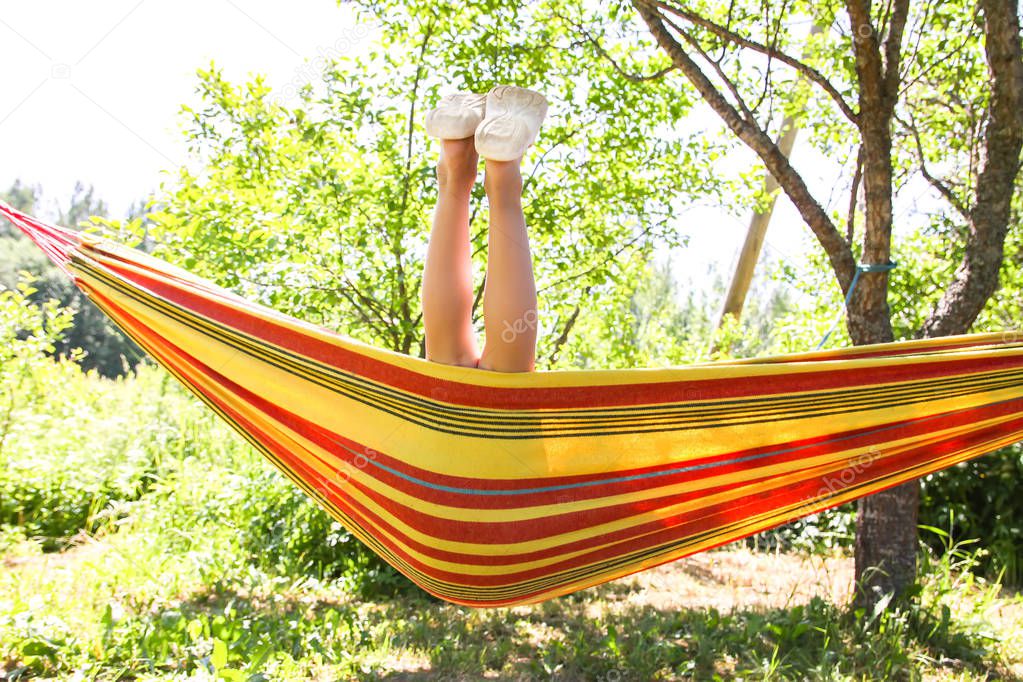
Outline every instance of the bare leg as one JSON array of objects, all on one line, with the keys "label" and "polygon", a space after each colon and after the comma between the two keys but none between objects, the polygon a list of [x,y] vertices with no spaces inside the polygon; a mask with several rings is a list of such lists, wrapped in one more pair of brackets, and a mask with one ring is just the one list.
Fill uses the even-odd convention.
[{"label": "bare leg", "polygon": [[481,368],[507,372],[532,371],[534,367],[537,332],[537,298],[527,231],[521,203],[522,181],[519,166],[521,160],[502,162],[487,159],[486,164],[485,186],[490,206],[489,244],[487,272],[484,293],[484,319],[486,334],[486,344],[479,364]]},{"label": "bare leg", "polygon": [[474,367],[479,356],[478,348],[472,324],[473,293],[469,230],[469,203],[471,190],[476,178],[478,160],[473,137],[460,140],[442,140],[440,159],[437,168],[439,194],[424,269],[422,289],[423,319],[426,342],[426,358],[437,363]]}]

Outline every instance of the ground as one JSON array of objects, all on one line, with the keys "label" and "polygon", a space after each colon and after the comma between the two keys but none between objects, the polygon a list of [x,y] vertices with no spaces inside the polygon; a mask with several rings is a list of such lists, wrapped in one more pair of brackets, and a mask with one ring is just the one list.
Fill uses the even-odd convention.
[{"label": "ground", "polygon": [[[63,553],[7,555],[0,573],[0,648],[9,675],[17,670],[67,679],[84,666],[99,679],[158,679],[173,675],[207,678],[215,668],[223,679],[389,679],[393,680],[542,679],[646,680],[651,679],[1023,679],[1023,598],[935,563],[921,600],[929,606],[875,617],[848,609],[854,568],[850,557],[757,552],[736,548],[702,554],[539,605],[497,609],[474,609],[442,603],[416,592],[390,599],[356,599],[341,584],[262,575],[222,580],[213,575],[198,583],[180,579],[173,560],[147,571],[114,540],[88,540]],[[51,624],[51,631],[32,640],[47,642],[49,658],[24,654],[46,650],[29,644],[29,631],[17,619]]]}]

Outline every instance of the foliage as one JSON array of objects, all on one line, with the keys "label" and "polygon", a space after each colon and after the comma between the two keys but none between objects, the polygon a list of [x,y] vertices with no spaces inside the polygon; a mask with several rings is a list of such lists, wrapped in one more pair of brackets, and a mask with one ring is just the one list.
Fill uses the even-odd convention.
[{"label": "foliage", "polygon": [[[982,539],[982,548],[979,552],[978,567],[988,575],[1001,575],[1006,584],[1023,585],[1023,501],[1018,493],[1019,482],[1023,479],[1023,444],[1018,444],[993,454],[961,464],[951,469],[926,477],[922,484],[921,523],[946,529],[953,537]],[[939,538],[932,538],[931,545],[940,550]]]},{"label": "foliage", "polygon": [[409,583],[353,538],[290,482],[271,468],[198,401],[190,399],[164,371],[148,365],[132,376],[111,381],[81,370],[72,357],[53,361],[47,356],[60,333],[70,324],[71,312],[52,301],[42,308],[28,300],[33,290],[24,282],[18,291],[0,291],[0,471],[0,536],[8,536],[7,543],[27,536],[47,550],[66,546],[84,533],[101,534],[142,519],[149,529],[164,531],[171,547],[184,529],[225,523],[236,530],[227,552],[240,552],[256,565],[285,574],[343,578],[366,594],[401,591]]},{"label": "foliage", "polygon": [[166,396],[163,375],[151,368],[134,380],[122,379],[103,383],[95,374],[81,371],[76,353],[54,361],[45,354],[53,352],[58,336],[70,326],[73,313],[52,300],[40,307],[31,302],[32,289],[24,282],[17,291],[0,290],[0,416],[0,469],[5,473],[0,481],[0,525],[36,539],[46,548],[60,547],[80,531],[92,532],[112,521],[110,517],[119,502],[138,498],[160,474],[162,463],[175,447],[179,453],[190,446],[180,430],[189,415],[181,411],[181,399]]},{"label": "foliage", "polygon": [[[76,369],[67,362],[53,363],[44,354],[53,351],[55,341],[70,322],[70,314],[52,300],[42,307],[31,305],[26,299],[35,292],[28,278],[24,278],[15,289],[0,289],[0,467],[5,473],[0,485],[0,524],[25,523],[25,507],[32,505],[13,490],[13,465],[20,460],[18,453],[21,419],[33,415],[36,409],[46,409],[44,402],[47,395],[59,394],[67,379]],[[25,467],[33,466],[30,458],[24,458]],[[30,494],[24,497],[35,499],[36,495]]]},{"label": "foliage", "polygon": [[[274,95],[259,77],[246,84],[229,84],[214,67],[200,73],[200,103],[185,110],[192,160],[158,196],[144,226],[160,246],[160,255],[277,309],[397,351],[423,355],[419,295],[426,236],[435,199],[434,148],[422,131],[421,117],[445,89],[486,89],[499,82],[524,83],[557,94],[539,141],[526,157],[525,209],[533,247],[543,329],[539,352],[541,367],[581,361],[577,353],[559,353],[564,331],[600,322],[601,310],[591,304],[598,298],[614,306],[627,300],[623,288],[649,258],[655,244],[670,246],[683,241],[671,219],[681,203],[717,193],[728,184],[715,174],[700,172],[702,160],[718,154],[716,146],[664,125],[682,116],[692,102],[656,83],[631,87],[624,103],[618,96],[626,79],[591,50],[583,56],[562,49],[538,58],[540,44],[564,39],[516,3],[501,3],[501,22],[482,20],[476,9],[437,5],[437,14],[387,17],[383,40],[365,56],[323,62],[316,78],[289,98]],[[472,234],[476,284],[482,290],[488,207],[480,185],[472,197]],[[449,64],[453,49],[471,69]],[[591,357],[586,362],[615,363],[620,359]]]},{"label": "foliage", "polygon": [[269,571],[290,576],[305,575],[320,579],[338,579],[355,594],[368,598],[393,596],[418,589],[335,521],[287,478],[265,468],[250,472],[243,498],[237,502],[246,520],[237,537],[239,546],[255,564]]},{"label": "foliage", "polygon": [[[863,203],[843,195],[853,177],[863,139],[852,113],[870,104],[860,101],[850,19],[844,2],[792,2],[769,7],[757,2],[710,3],[698,1],[666,4],[665,12],[690,55],[705,65],[709,83],[745,117],[744,122],[774,136],[782,119],[788,115],[801,132],[803,150],[794,162],[810,185],[814,159],[826,159],[842,166],[840,185],[814,197],[860,257]],[[651,116],[666,126],[678,126],[693,109],[673,107],[674,102],[696,96],[692,86],[654,45],[634,3],[622,1],[594,5],[576,0],[539,0],[527,4],[490,0],[466,7],[386,0],[360,0],[356,4],[381,25],[390,46],[406,48],[431,30],[443,37],[445,71],[472,88],[486,84],[493,65],[513,64],[524,75],[537,60],[553,63],[555,74],[567,58],[587,69],[586,82],[598,82],[604,91],[586,104],[631,113],[614,121],[634,135],[636,120]],[[965,211],[975,202],[991,85],[985,59],[982,21],[972,2],[957,1],[936,7],[933,3],[908,3],[899,73],[892,154],[896,208],[896,241],[926,226],[940,233],[947,247],[937,254],[944,266],[928,273],[941,294],[962,256],[967,232]],[[868,7],[874,38],[882,42],[892,34],[899,15],[883,4]],[[569,101],[588,88],[537,76],[533,79]],[[920,323],[934,308],[937,295],[917,302],[913,314]],[[748,188],[764,177],[760,161],[740,174]],[[928,194],[926,209],[906,210],[901,206],[918,199],[930,179],[935,188]],[[662,176],[662,187],[671,182],[671,173]],[[764,53],[788,55],[787,59],[768,57]],[[707,174],[722,172],[719,162]],[[734,209],[746,202],[729,202]],[[618,200],[609,190],[607,200]],[[824,272],[831,272],[823,257]]]},{"label": "foliage", "polygon": [[[35,206],[41,193],[41,187],[23,185],[20,180],[15,180],[9,189],[4,192],[0,193],[1,198],[16,209],[24,211],[32,210]],[[0,237],[7,237],[20,234],[16,228],[5,219],[0,219]]]},{"label": "foliage", "polygon": [[[76,349],[80,349],[75,355],[76,361],[86,370],[95,369],[105,377],[120,377],[135,367],[143,357],[142,351],[115,326],[69,279],[65,274],[52,265],[42,252],[5,220],[0,217],[0,286],[15,288],[20,272],[29,271],[35,279],[32,301],[39,302],[55,299],[64,307],[73,310],[73,322],[60,338],[54,340],[53,354],[66,357]],[[104,203],[96,199],[92,188],[87,189],[78,183],[75,187],[66,209],[60,210],[56,220],[59,224],[75,228],[93,216],[107,212]],[[16,181],[9,190],[0,196],[20,210],[35,214],[41,208],[39,188],[27,188]]]}]

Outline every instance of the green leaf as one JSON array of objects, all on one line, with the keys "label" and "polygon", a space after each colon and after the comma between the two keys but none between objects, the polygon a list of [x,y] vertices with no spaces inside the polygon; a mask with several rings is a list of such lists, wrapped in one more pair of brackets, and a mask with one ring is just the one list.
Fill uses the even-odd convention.
[{"label": "green leaf", "polygon": [[59,649],[50,643],[37,640],[33,640],[21,646],[21,653],[26,656],[38,656],[52,658]]},{"label": "green leaf", "polygon": [[213,639],[213,649],[210,658],[211,664],[218,673],[226,667],[228,658],[228,648],[226,643],[220,639]]}]

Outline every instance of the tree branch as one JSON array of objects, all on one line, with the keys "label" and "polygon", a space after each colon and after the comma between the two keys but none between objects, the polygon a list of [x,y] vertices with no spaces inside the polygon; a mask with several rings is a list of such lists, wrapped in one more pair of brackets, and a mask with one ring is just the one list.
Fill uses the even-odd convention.
[{"label": "tree branch", "polygon": [[663,18],[665,22],[673,28],[680,36],[710,64],[719,78],[724,84],[741,110],[743,117],[749,124],[759,127],[754,115],[739,92],[737,87],[725,73],[717,60],[712,60],[695,39],[685,30],[669,19]]},{"label": "tree branch", "polygon": [[661,13],[656,8],[661,4],[650,0],[633,0],[634,5],[661,47],[735,135],[760,156],[767,169],[776,179],[826,252],[842,289],[846,291],[855,272],[855,263],[851,249],[825,211],[812,196],[805,183],[773,140],[758,126],[750,124],[733,108],[687,53],[666,27]]},{"label": "tree branch", "polygon": [[557,14],[555,14],[571,25],[582,34],[585,39],[592,45],[599,55],[609,63],[615,71],[628,80],[634,83],[640,83],[659,79],[671,72],[677,70],[677,66],[673,65],[663,68],[652,74],[636,74],[626,70],[603,46],[596,37],[589,33],[583,25],[571,21]]},{"label": "tree branch", "polygon": [[786,64],[800,73],[809,81],[814,83],[823,89],[836,104],[844,115],[853,123],[857,123],[858,115],[841,94],[827,78],[816,69],[796,58],[773,47],[767,46],[750,39],[694,13],[670,3],[657,0],[638,0],[639,3],[652,7],[662,8],[675,15],[718,36],[724,40],[755,51]]},{"label": "tree branch", "polygon": [[[548,363],[553,364],[556,360],[561,348],[567,341],[571,331],[574,327],[581,311],[581,305],[577,303],[563,328],[561,333],[552,345],[552,349],[548,356]],[[585,298],[591,289],[591,286],[586,286],[581,294]]]},{"label": "tree branch", "polygon": [[851,190],[848,213],[846,237],[846,241],[851,246],[854,239],[854,233],[857,199],[862,178],[863,160],[864,154],[862,144],[858,150]]},{"label": "tree branch", "polygon": [[851,24],[853,49],[855,57],[857,74],[860,85],[860,110],[861,114],[869,107],[872,111],[878,112],[883,96],[883,67],[880,57],[880,45],[870,15],[869,3],[862,0],[848,0],[846,4]]},{"label": "tree branch", "polygon": [[486,280],[486,273],[484,273],[484,276],[479,285],[475,293],[471,309],[471,317],[478,308],[485,288]]},{"label": "tree branch", "polygon": [[[409,113],[407,130],[405,174],[399,213],[397,217],[398,229],[392,249],[395,260],[395,278],[398,285],[398,297],[403,322],[410,322],[411,313],[401,253],[401,242],[406,230],[401,228],[408,205],[411,181],[411,172],[415,117],[419,86],[424,74],[425,54],[434,29],[434,24],[431,19],[424,33],[417,63],[418,65],[409,96]],[[407,352],[408,348],[397,348],[400,352]]]},{"label": "tree branch", "polygon": [[901,75],[900,70],[900,65],[903,37],[909,13],[909,0],[895,0],[892,14],[884,46],[885,61],[884,70],[885,91],[891,99],[891,106],[894,107],[898,92]]},{"label": "tree branch", "polygon": [[915,142],[920,163],[919,169],[922,175],[950,204],[966,221],[970,221],[969,209],[959,200],[948,186],[929,172],[918,128],[912,118],[908,123],[896,114],[895,118],[911,135]]}]

